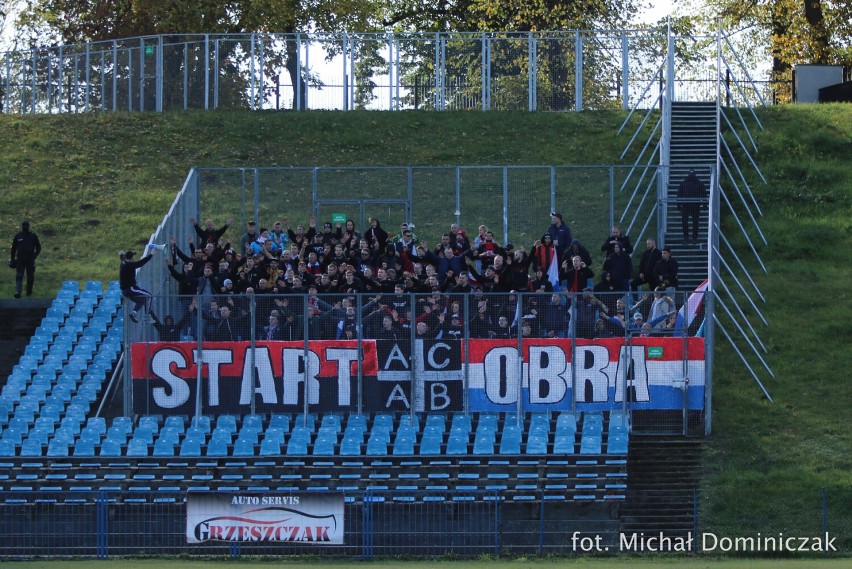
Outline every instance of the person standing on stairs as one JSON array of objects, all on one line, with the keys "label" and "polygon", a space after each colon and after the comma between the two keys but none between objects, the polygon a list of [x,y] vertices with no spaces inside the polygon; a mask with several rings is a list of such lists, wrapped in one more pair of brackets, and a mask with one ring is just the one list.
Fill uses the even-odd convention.
[{"label": "person standing on stairs", "polygon": [[[702,208],[706,203],[708,196],[707,189],[704,183],[698,177],[694,169],[690,169],[686,177],[678,187],[677,200],[678,198],[677,206],[681,213],[681,218],[683,239],[684,243],[698,243],[699,219],[700,213]],[[689,221],[692,220],[692,234],[690,239],[689,228]]]}]

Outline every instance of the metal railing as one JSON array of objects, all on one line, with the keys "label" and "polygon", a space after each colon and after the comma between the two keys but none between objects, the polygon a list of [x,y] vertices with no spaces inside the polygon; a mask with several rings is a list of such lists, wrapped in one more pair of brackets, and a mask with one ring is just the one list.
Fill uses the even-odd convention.
[{"label": "metal railing", "polygon": [[[680,100],[711,100],[717,81],[710,64],[715,47],[713,37],[668,35],[662,28],[641,30],[461,33],[221,34],[158,35],[3,53],[0,63],[3,111],[7,113],[49,113],[107,111],[157,111],[231,108],[268,109],[481,110],[577,111],[607,108],[654,107],[660,91],[670,87]],[[669,50],[690,54],[678,66],[678,78],[670,77],[669,85],[656,73]],[[766,83],[761,97],[773,101],[772,85]]]}]

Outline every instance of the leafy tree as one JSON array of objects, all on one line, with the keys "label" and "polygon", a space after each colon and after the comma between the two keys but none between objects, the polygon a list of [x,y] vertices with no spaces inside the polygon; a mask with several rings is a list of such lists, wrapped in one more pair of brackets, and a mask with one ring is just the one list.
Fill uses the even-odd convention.
[{"label": "leafy tree", "polygon": [[[18,18],[17,37],[39,44],[56,43],[72,44],[146,35],[170,35],[177,43],[184,34],[278,33],[358,31],[375,30],[381,4],[374,0],[184,0],[176,2],[152,2],[148,0],[26,0],[26,6]],[[268,66],[283,64],[290,76],[292,85],[302,84],[301,92],[304,98],[304,78],[297,68],[297,43],[292,39],[285,42],[267,42],[265,60]],[[245,58],[246,49],[235,42],[224,40],[221,44],[217,69],[235,72],[226,76],[238,92],[245,84],[245,66],[240,65],[240,58]],[[179,73],[184,63],[183,54],[176,54],[164,61],[165,73]]]},{"label": "leafy tree", "polygon": [[762,31],[767,39],[772,61],[772,72],[775,79],[789,79],[792,66],[799,63],[832,64],[852,65],[852,4],[847,0],[708,0],[709,7],[720,15],[723,25],[731,29],[746,28],[755,28]]}]

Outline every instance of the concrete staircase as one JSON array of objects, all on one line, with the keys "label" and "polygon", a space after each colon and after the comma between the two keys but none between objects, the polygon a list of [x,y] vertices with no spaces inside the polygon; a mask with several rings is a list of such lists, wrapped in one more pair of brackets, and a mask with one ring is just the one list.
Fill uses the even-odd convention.
[{"label": "concrete staircase", "polygon": [[631,436],[628,458],[628,489],[625,502],[621,505],[621,534],[643,534],[647,537],[663,535],[673,538],[685,538],[696,528],[695,499],[700,485],[702,442],[697,439],[685,439],[681,437],[651,437]]},{"label": "concrete staircase", "polygon": [[716,164],[717,132],[717,116],[715,103],[691,103],[673,102],[672,107],[670,151],[669,155],[670,171],[667,195],[668,199],[666,222],[665,244],[673,248],[673,257],[679,262],[679,274],[680,290],[691,291],[707,278],[707,246],[708,212],[707,208],[702,209],[699,224],[699,244],[688,244],[684,242],[681,229],[681,216],[677,206],[677,194],[678,186],[690,169],[694,169],[709,190],[710,186],[710,167]]},{"label": "concrete staircase", "polygon": [[0,320],[3,324],[0,328],[0,386],[4,385],[7,377],[18,362],[35,330],[41,322],[46,310],[50,305],[51,299],[39,299],[28,298],[24,299],[8,299],[0,300]]}]

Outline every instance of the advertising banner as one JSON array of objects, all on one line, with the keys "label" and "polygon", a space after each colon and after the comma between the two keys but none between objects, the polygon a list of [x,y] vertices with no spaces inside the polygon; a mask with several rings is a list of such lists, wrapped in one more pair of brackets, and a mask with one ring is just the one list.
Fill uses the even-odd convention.
[{"label": "advertising banner", "polygon": [[[605,410],[621,404],[626,397],[632,409],[703,409],[704,396],[704,342],[702,338],[633,338],[631,344],[618,338],[593,340],[523,339],[519,353],[517,340],[422,340],[410,341],[370,340],[356,341],[311,341],[306,352],[303,342],[257,342],[255,351],[248,342],[205,342],[201,356],[201,409],[203,414],[250,413],[253,398],[256,413],[302,412],[305,400],[314,411],[357,412],[359,392],[363,412],[411,411],[440,412],[464,410],[466,400],[470,411],[515,411],[520,400],[524,411],[568,410],[574,404],[577,410]],[[136,344],[131,347],[134,412],[141,414],[194,414],[199,373],[197,344],[190,342]]]},{"label": "advertising banner", "polygon": [[342,493],[289,493],[285,494],[267,493],[191,493],[187,494],[187,524],[186,535],[188,543],[199,543],[211,540],[242,542],[289,542],[327,545],[344,543],[344,497]]}]

